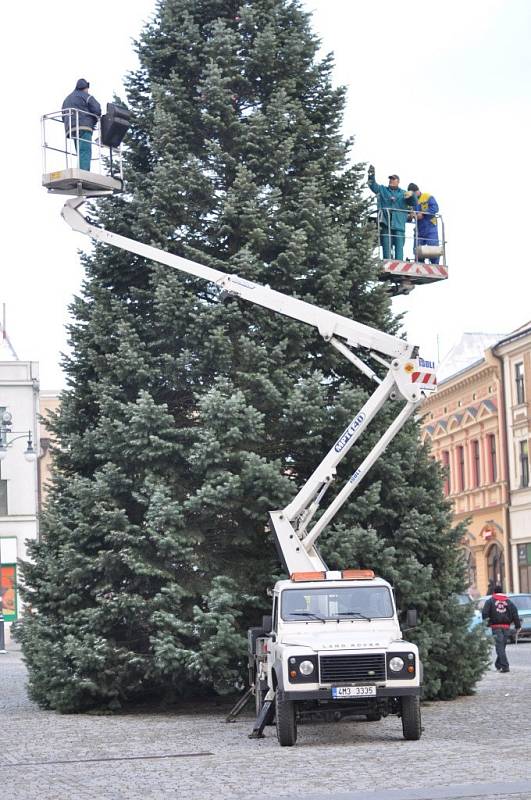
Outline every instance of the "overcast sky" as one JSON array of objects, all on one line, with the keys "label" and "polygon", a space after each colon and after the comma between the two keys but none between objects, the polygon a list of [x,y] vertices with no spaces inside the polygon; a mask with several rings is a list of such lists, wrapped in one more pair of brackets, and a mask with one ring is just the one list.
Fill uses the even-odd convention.
[{"label": "overcast sky", "polygon": [[[442,3],[345,0],[316,0],[304,3],[314,11],[314,28],[323,40],[323,51],[335,51],[335,81],[349,87],[344,134],[356,136],[353,159],[374,163],[378,180],[397,171],[404,186],[411,180],[436,196],[445,220],[450,278],[446,283],[417,288],[410,296],[393,301],[396,311],[407,311],[406,327],[409,340],[420,345],[425,358],[442,357],[464,331],[509,332],[531,319],[531,259],[528,250],[531,127],[530,120],[531,3],[526,0],[446,0]],[[55,0],[44,3],[2,3],[0,13],[0,85],[3,108],[0,142],[3,190],[0,197],[2,239],[0,300],[7,304],[7,329],[20,358],[40,361],[42,389],[62,388],[64,381],[58,364],[60,351],[66,348],[67,305],[81,285],[82,274],[76,249],[87,246],[85,237],[72,233],[59,216],[63,199],[48,195],[41,187],[40,114],[58,109],[78,77],[86,77],[102,105],[116,92],[123,95],[122,77],[137,64],[131,43],[155,8],[151,0],[95,0],[84,4]]]}]

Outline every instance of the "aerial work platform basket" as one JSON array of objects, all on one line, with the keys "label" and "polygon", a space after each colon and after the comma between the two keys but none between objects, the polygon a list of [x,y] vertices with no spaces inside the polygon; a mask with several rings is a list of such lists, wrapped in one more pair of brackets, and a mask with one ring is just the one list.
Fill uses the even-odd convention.
[{"label": "aerial work platform basket", "polygon": [[370,215],[370,220],[377,231],[379,259],[381,263],[380,280],[387,282],[389,291],[391,295],[408,294],[415,286],[442,281],[448,279],[448,268],[446,264],[446,244],[444,222],[441,214],[434,215],[435,227],[431,242],[419,236],[417,211],[409,211],[403,242],[403,258],[385,258],[382,242],[384,237],[388,237],[385,250],[392,253],[396,248],[395,235],[389,224],[391,209],[382,209]]},{"label": "aerial work platform basket", "polygon": [[[107,104],[107,113],[99,119],[94,118],[94,128],[90,141],[82,137],[83,128],[79,124],[79,110],[74,108],[65,109],[43,115],[41,122],[43,167],[42,184],[51,193],[66,195],[89,196],[109,195],[123,191],[122,151],[121,142],[129,124],[129,111],[113,104]],[[84,147],[84,158],[90,165],[90,169],[82,169],[80,164],[81,152]]]}]

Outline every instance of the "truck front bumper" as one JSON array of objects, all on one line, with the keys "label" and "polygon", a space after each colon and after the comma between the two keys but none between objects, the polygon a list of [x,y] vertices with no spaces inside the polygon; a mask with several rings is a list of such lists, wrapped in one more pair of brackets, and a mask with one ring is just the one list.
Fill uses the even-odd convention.
[{"label": "truck front bumper", "polygon": [[346,701],[351,703],[353,700],[372,701],[389,697],[418,696],[422,695],[422,686],[409,686],[407,687],[376,687],[376,695],[356,698],[347,698],[337,699],[333,698],[331,688],[325,688],[314,690],[290,690],[284,691],[278,688],[279,699],[283,699],[293,701],[307,701],[305,700],[329,701],[339,704]]}]

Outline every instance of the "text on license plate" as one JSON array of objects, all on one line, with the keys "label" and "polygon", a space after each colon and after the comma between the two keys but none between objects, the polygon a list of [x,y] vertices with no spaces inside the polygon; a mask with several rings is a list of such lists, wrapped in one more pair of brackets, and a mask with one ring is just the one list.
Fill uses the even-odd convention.
[{"label": "text on license plate", "polygon": [[369,696],[376,696],[376,686],[372,685],[368,685],[364,686],[350,686],[332,687],[332,699],[341,699],[350,697]]}]

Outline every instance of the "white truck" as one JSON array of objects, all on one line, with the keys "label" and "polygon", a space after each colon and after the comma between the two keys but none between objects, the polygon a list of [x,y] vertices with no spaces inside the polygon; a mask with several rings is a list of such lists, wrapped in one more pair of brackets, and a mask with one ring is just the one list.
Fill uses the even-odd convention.
[{"label": "white truck", "polygon": [[[290,580],[278,581],[273,590],[273,618],[264,617],[265,627],[249,629],[249,669],[256,702],[257,720],[251,736],[259,739],[265,725],[275,717],[278,741],[281,746],[293,746],[297,739],[297,721],[307,718],[325,721],[361,715],[371,722],[391,714],[402,717],[403,738],[415,740],[421,736],[420,702],[422,669],[417,647],[402,638],[391,586],[371,570],[352,570],[292,573]],[[415,612],[408,613],[410,627],[415,624]]]},{"label": "white truck", "polygon": [[[421,734],[420,700],[423,670],[416,645],[403,640],[391,585],[370,570],[349,569],[329,571],[316,546],[316,540],[424,398],[436,388],[435,365],[419,357],[417,347],[398,337],[383,333],[348,318],[232,274],[228,274],[97,227],[86,220],[79,210],[87,197],[121,191],[121,185],[110,188],[105,178],[98,187],[98,176],[71,168],[43,175],[43,183],[51,192],[76,195],[66,202],[61,213],[71,228],[94,239],[217,284],[221,296],[227,293],[314,326],[325,340],[375,383],[376,388],[287,507],[270,512],[270,523],[288,579],[277,582],[273,590],[272,617],[264,617],[262,627],[249,629],[249,653],[250,691],[255,695],[257,719],[250,737],[260,738],[266,725],[275,718],[279,745],[294,746],[297,738],[297,722],[307,717],[330,719],[360,715],[371,721],[393,713],[401,717],[404,738],[417,740]],[[392,423],[325,510],[321,510],[322,502],[335,477],[337,466],[386,402],[398,404],[398,411]],[[416,625],[416,611],[408,611],[407,628]],[[383,376],[376,373],[375,363],[383,367]]]}]

